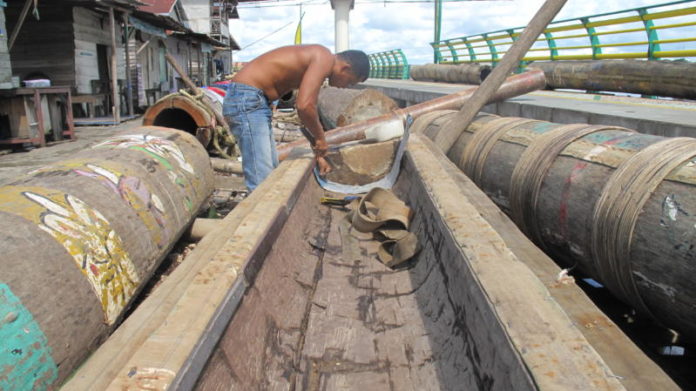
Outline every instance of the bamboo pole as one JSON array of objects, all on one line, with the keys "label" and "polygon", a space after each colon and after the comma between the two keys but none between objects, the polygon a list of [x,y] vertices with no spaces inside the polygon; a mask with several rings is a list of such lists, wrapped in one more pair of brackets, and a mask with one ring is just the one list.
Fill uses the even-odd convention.
[{"label": "bamboo pole", "polygon": [[459,136],[468,126],[481,109],[489,100],[503,83],[505,79],[519,63],[525,54],[567,1],[565,0],[547,0],[542,6],[519,37],[504,56],[502,60],[494,69],[463,107],[458,115],[445,125],[438,135],[438,139],[433,141],[445,150],[449,150]]}]

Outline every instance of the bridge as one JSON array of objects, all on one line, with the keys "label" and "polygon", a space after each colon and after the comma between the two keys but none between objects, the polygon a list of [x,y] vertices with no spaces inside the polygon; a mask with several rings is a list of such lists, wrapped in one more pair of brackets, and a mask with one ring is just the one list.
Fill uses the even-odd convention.
[{"label": "bridge", "polygon": [[[520,62],[516,72],[522,72],[529,66],[543,67],[551,84],[551,72],[559,72],[559,65],[572,65],[570,73],[563,74],[564,80],[585,78],[585,82],[592,85],[593,89],[579,90],[575,87],[556,86],[559,90],[539,91],[485,107],[483,111],[504,116],[516,116],[560,123],[581,123],[623,126],[644,133],[670,137],[681,136],[696,137],[696,101],[692,100],[696,93],[696,79],[689,75],[696,74],[696,45],[696,0],[681,0],[671,2],[601,14],[584,16],[552,22]],[[414,104],[458,91],[466,87],[460,83],[445,83],[452,76],[417,78],[401,48],[369,54],[372,68],[370,78],[358,87],[378,89],[404,106]],[[455,37],[432,42],[436,66],[452,69],[456,66],[494,68],[524,30],[523,26],[459,37]],[[645,69],[602,76],[619,80],[608,85],[602,85],[598,68],[610,63],[619,67],[624,63]],[[681,96],[673,95],[655,96],[654,89],[641,89],[650,84],[673,84],[685,91]]]},{"label": "bridge", "polygon": [[[644,133],[670,137],[683,136],[696,137],[696,102],[690,101],[662,100],[629,97],[554,91],[539,91],[483,107],[482,111],[503,116],[515,116],[561,123],[581,123],[623,126]],[[373,88],[396,100],[401,106],[408,106],[455,92],[470,86],[460,84],[427,82],[408,80],[370,79],[360,84],[358,88]]]}]

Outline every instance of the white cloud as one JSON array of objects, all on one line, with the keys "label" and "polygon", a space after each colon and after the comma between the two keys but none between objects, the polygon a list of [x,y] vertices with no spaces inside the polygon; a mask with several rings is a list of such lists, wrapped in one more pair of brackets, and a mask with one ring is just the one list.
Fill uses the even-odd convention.
[{"label": "white cloud", "polygon": [[[433,39],[434,12],[433,3],[362,3],[358,0],[350,15],[350,47],[370,53],[399,48],[403,50],[412,65],[433,62],[433,51],[429,44]],[[526,25],[545,0],[512,0],[508,1],[489,1],[451,2],[443,4],[442,38],[452,38]],[[244,50],[234,53],[234,61],[248,61],[261,54],[276,47],[293,44],[300,9],[298,5],[254,8],[242,3],[239,10],[240,19],[230,21],[231,34]],[[321,0],[301,6],[305,16],[303,20],[303,43],[321,43],[334,51],[334,13],[328,1]],[[665,3],[667,0],[605,0],[601,1],[569,0],[555,20],[559,20]]]}]

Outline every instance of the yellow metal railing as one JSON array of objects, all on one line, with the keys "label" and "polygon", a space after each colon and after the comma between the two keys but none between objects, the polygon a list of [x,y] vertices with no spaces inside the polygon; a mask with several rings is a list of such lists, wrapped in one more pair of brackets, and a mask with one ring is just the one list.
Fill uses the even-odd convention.
[{"label": "yellow metal railing", "polygon": [[[637,59],[696,58],[696,0],[683,0],[661,4],[552,22],[524,57],[521,66],[533,61],[580,60],[603,59]],[[435,53],[437,63],[458,63],[475,62],[496,64],[520,35],[525,27],[519,27],[485,33],[449,39],[431,43]]]}]

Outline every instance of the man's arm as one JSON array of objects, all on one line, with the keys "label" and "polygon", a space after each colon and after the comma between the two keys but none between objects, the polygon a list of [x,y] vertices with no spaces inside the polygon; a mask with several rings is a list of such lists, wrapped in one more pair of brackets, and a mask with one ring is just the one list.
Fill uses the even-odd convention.
[{"label": "man's arm", "polygon": [[317,103],[319,91],[325,79],[330,73],[334,63],[334,57],[328,49],[322,47],[314,53],[310,63],[303,76],[296,101],[296,106],[298,111],[298,115],[307,129],[314,137],[314,143],[312,147],[315,152],[322,174],[328,172],[328,165],[323,158],[329,149],[325,139],[324,130],[319,120],[317,109]]}]

